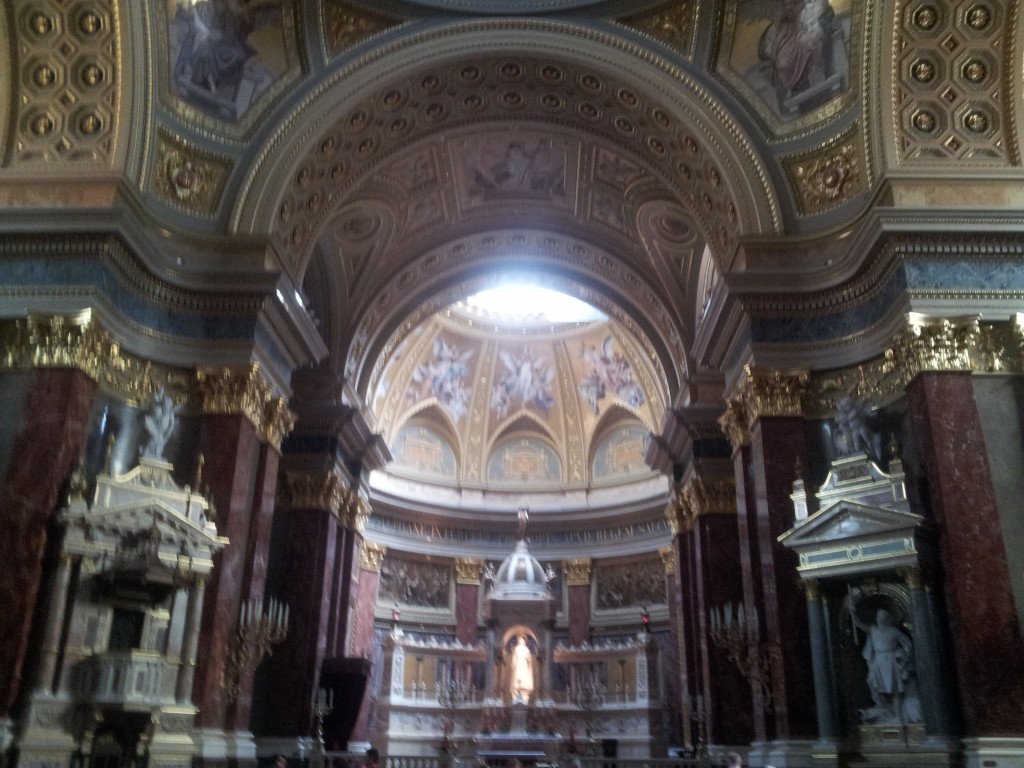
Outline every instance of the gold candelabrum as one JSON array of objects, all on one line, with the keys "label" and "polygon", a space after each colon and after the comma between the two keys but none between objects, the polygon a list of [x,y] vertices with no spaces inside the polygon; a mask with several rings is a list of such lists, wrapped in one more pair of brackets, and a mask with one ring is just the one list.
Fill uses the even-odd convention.
[{"label": "gold candelabrum", "polygon": [[756,610],[745,612],[743,604],[735,606],[730,603],[721,608],[712,608],[710,618],[711,627],[710,638],[717,646],[726,651],[729,658],[759,692],[766,712],[771,712],[771,650],[768,642],[761,640],[759,618]]},{"label": "gold candelabrum", "polygon": [[312,709],[315,720],[315,733],[314,737],[313,750],[315,754],[322,755],[325,753],[325,746],[323,732],[323,719],[333,711],[333,689],[329,689],[321,687],[318,690],[314,699]]},{"label": "gold candelabrum", "polygon": [[289,606],[271,597],[265,605],[259,600],[254,598],[242,604],[234,645],[230,647],[224,673],[225,694],[228,702],[235,702],[240,694],[243,683],[255,670],[266,656],[271,655],[271,646],[282,641],[287,637],[288,629]]}]

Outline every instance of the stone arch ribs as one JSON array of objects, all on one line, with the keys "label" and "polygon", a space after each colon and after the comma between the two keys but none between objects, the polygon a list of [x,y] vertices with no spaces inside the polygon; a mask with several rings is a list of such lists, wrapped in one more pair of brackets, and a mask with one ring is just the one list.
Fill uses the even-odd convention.
[{"label": "stone arch ribs", "polygon": [[316,238],[337,205],[404,146],[463,127],[497,122],[547,124],[619,145],[665,184],[694,219],[719,257],[734,250],[740,237],[769,235],[781,229],[778,197],[754,143],[704,80],[681,66],[657,57],[613,33],[553,21],[495,19],[417,30],[354,61],[347,62],[310,88],[257,154],[241,186],[231,220],[232,231],[269,234],[294,280],[302,280]]}]

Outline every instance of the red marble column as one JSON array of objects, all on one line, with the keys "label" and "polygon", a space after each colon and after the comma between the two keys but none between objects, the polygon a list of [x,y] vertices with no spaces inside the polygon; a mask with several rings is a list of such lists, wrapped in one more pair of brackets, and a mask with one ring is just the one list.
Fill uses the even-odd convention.
[{"label": "red marble column", "polygon": [[710,706],[708,714],[708,734],[712,743],[736,745],[749,743],[753,738],[752,701],[750,684],[724,649],[710,641],[710,616],[712,609],[721,608],[727,604],[739,604],[742,600],[742,571],[736,565],[739,550],[737,516],[732,512],[700,515],[694,522],[693,540],[697,593],[700,604],[697,617],[704,645],[702,676],[710,693]]},{"label": "red marble column", "polygon": [[912,424],[927,481],[926,499],[937,525],[943,565],[944,589],[950,619],[955,662],[968,737],[1002,736],[1021,732],[1024,722],[1024,643],[1015,609],[1002,530],[986,447],[970,373],[920,373],[907,388]]},{"label": "red marble column", "polygon": [[349,609],[353,579],[353,573],[357,563],[359,535],[356,531],[343,527],[338,529],[338,537],[336,543],[336,556],[334,560],[334,571],[331,581],[333,585],[332,607],[327,649],[327,656],[335,658],[345,658],[348,641],[349,619]]},{"label": "red marble column", "polygon": [[0,717],[8,717],[18,697],[42,575],[50,522],[60,502],[58,494],[84,453],[90,414],[97,388],[96,383],[80,371],[72,369],[38,369],[31,373],[20,421],[14,428],[10,466],[0,491],[0,559],[5,565],[0,574]]},{"label": "red marble column", "polygon": [[[669,711],[680,717],[685,717],[686,707],[684,703],[684,646],[681,607],[682,600],[678,553],[674,546],[663,548],[660,552],[665,569],[665,588],[668,612],[669,639],[664,648],[665,698]],[[680,721],[669,722],[667,737],[670,744],[684,744]]]},{"label": "red marble column", "polygon": [[[230,728],[235,719],[228,721],[224,681],[229,647],[235,643],[241,602],[252,597],[262,601],[269,536],[269,515],[262,508],[266,474],[260,465],[269,463],[271,454],[263,450],[253,424],[242,415],[206,415],[200,421],[199,448],[205,458],[205,472],[216,507],[218,532],[229,539],[229,545],[214,556],[215,566],[204,597],[200,643],[193,688],[193,701],[199,709],[197,724],[205,728]],[[251,696],[251,674],[241,682],[246,699]]]},{"label": "red marble column", "polygon": [[756,545],[762,591],[747,607],[764,606],[761,622],[772,648],[772,706],[777,740],[806,740],[818,737],[815,708],[807,703],[814,701],[814,692],[806,602],[797,578],[797,555],[778,542],[778,536],[791,528],[794,522],[791,493],[797,459],[804,461],[806,450],[802,419],[798,417],[760,417],[751,428],[750,475],[756,511],[755,527],[748,531]]},{"label": "red marble column", "polygon": [[477,643],[479,620],[480,579],[484,562],[465,558],[461,558],[456,561],[456,600],[455,607],[456,629],[456,639],[463,644],[469,645]]},{"label": "red marble column", "polygon": [[[348,656],[353,657],[371,658],[374,642],[374,608],[377,600],[381,560],[384,553],[384,548],[363,542],[358,569],[358,584],[354,586],[356,594],[353,606],[352,636]],[[373,693],[368,685],[350,740],[365,741],[369,735],[370,715],[374,707]]]},{"label": "red marble column", "polygon": [[[745,606],[760,605],[760,596],[763,591],[760,561],[760,550],[757,539],[757,508],[755,486],[752,477],[751,450],[749,445],[742,445],[734,451],[733,458],[737,513],[737,527],[739,566],[742,577],[742,601]],[[758,685],[752,689],[752,709],[754,741],[763,743],[769,739],[766,702]]]},{"label": "red marble column", "polygon": [[591,560],[587,558],[582,558],[563,563],[563,573],[566,580],[569,639],[570,644],[577,645],[590,640],[591,630]]},{"label": "red marble column", "polygon": [[676,538],[680,564],[681,599],[680,610],[685,654],[682,663],[686,679],[682,694],[686,698],[684,730],[684,736],[689,747],[696,746],[698,734],[693,730],[695,726],[690,705],[696,696],[704,696],[708,690],[707,681],[703,676],[704,668],[703,657],[706,652],[706,645],[700,632],[700,623],[697,617],[699,604],[698,597],[693,533],[691,529],[685,529]]},{"label": "red marble column", "polygon": [[[247,540],[245,567],[241,597],[243,601],[252,599],[263,602],[267,573],[267,567],[280,457],[277,449],[265,443],[260,443],[257,463],[253,503]],[[229,730],[249,730],[254,673],[250,672],[246,676],[237,699],[229,708],[226,725]]]},{"label": "red marble column", "polygon": [[275,650],[270,663],[275,716],[267,721],[268,735],[309,735],[313,726],[312,700],[319,685],[321,666],[328,647],[328,633],[336,619],[334,580],[338,558],[339,523],[335,515],[324,509],[293,509],[281,511],[287,520],[276,529],[283,533],[284,541],[275,544],[275,551],[280,553],[279,563],[283,565],[280,596],[290,605],[289,635]]}]

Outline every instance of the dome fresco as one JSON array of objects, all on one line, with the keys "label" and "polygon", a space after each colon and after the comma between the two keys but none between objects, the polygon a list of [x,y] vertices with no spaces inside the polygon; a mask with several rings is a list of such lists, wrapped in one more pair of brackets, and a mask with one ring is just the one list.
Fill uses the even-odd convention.
[{"label": "dome fresco", "polygon": [[658,427],[666,406],[665,385],[639,344],[612,320],[560,324],[534,323],[513,325],[485,322],[467,313],[448,311],[438,313],[407,335],[385,366],[372,404],[379,423],[389,425],[386,437],[393,459],[386,471],[430,482],[510,489],[537,488],[583,488],[596,484],[628,482],[651,477],[643,458],[651,432]]}]

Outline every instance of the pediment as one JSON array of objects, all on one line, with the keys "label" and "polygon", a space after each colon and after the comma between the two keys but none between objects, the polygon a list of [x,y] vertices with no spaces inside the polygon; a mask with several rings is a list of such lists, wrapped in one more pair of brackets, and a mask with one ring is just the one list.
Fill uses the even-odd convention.
[{"label": "pediment", "polygon": [[840,500],[822,509],[779,537],[779,541],[799,555],[798,570],[804,577],[838,576],[856,573],[867,573],[919,565],[918,531],[923,521],[921,516],[907,511],[867,505],[847,500]]},{"label": "pediment", "polygon": [[206,519],[204,510],[198,506],[181,510],[161,499],[149,499],[141,502],[97,509],[75,509],[67,511],[65,519],[69,526],[87,532],[86,537],[94,541],[103,539],[120,540],[134,536],[158,536],[161,544],[174,543],[179,549],[183,542],[190,548],[220,549],[226,541],[217,535],[215,526]]},{"label": "pediment", "polygon": [[867,539],[891,539],[912,536],[923,520],[921,516],[910,512],[873,506],[847,500],[840,500],[825,507],[795,526],[778,539],[789,548],[798,549],[825,544],[851,543]]}]

